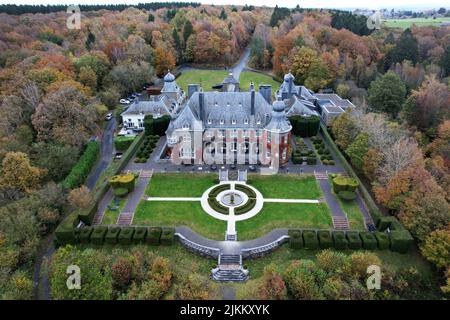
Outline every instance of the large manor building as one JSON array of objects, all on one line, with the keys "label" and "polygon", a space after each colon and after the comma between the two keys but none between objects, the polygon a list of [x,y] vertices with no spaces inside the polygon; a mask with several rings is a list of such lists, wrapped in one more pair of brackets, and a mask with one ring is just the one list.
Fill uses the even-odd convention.
[{"label": "large manor building", "polygon": [[[240,91],[239,83],[231,73],[224,80],[222,84],[214,87],[216,91],[205,91],[197,84],[189,84],[187,95],[177,84],[174,75],[169,72],[164,76],[164,84],[160,95],[152,96],[147,100],[135,101],[122,115],[123,124],[126,129],[143,130],[144,117],[148,115],[158,118],[164,115],[169,115],[171,119],[166,134],[169,151],[182,141],[182,147],[177,149],[182,159],[192,160],[197,163],[201,162],[205,148],[212,147],[208,134],[223,138],[227,142],[220,145],[221,150],[208,150],[216,156],[220,155],[220,163],[234,163],[239,156],[244,158],[239,161],[255,164],[259,161],[252,156],[256,154],[268,161],[276,156],[280,165],[287,163],[290,155],[291,135],[292,126],[288,118],[296,115],[305,116],[319,116],[325,124],[349,107],[354,107],[350,101],[341,98],[335,94],[316,94],[305,87],[294,85],[294,76],[290,73],[286,74],[280,87],[273,95],[271,85],[261,85],[256,89],[252,83],[249,91]],[[204,138],[201,143],[194,144],[194,137]],[[271,148],[272,139],[276,139],[278,148]]]}]

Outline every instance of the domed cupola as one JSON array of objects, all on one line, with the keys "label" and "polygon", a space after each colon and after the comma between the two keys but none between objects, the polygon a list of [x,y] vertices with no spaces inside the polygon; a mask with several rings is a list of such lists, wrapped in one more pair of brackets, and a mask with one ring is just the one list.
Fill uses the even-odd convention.
[{"label": "domed cupola", "polygon": [[272,131],[282,133],[286,133],[291,131],[292,127],[288,119],[287,118],[285,111],[286,106],[284,102],[279,100],[277,100],[273,102],[273,109],[270,121],[269,122],[266,126],[265,129],[269,131]]},{"label": "domed cupola", "polygon": [[168,72],[164,77],[164,81],[167,82],[171,82],[175,81],[175,77],[170,71],[169,69]]}]

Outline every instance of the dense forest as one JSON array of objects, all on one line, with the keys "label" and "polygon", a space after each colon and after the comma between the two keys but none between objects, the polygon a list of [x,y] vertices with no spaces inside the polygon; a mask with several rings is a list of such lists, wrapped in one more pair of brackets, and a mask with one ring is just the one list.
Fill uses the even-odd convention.
[{"label": "dense forest", "polygon": [[[67,14],[62,6],[0,6],[0,297],[6,299],[31,299],[33,263],[41,240],[52,231],[66,213],[76,207],[88,207],[91,200],[89,191],[78,183],[68,188],[64,182],[71,172],[90,163],[98,150],[94,143],[88,143],[90,136],[101,134],[103,114],[115,108],[120,97],[140,89],[146,83],[183,63],[220,66],[231,66],[249,44],[251,49],[250,66],[280,78],[291,69],[297,83],[316,91],[330,87],[342,97],[350,99],[358,108],[337,118],[330,128],[337,144],[364,180],[386,213],[396,215],[418,240],[423,255],[434,264],[442,278],[442,292],[449,293],[450,268],[448,254],[450,243],[450,122],[449,117],[450,27],[425,27],[402,30],[384,28],[370,32],[364,28],[361,17],[336,11],[237,6],[211,6],[180,2],[141,4],[134,6],[81,6],[81,30],[71,30],[66,27]],[[167,260],[152,256],[148,265],[161,265],[165,276]],[[74,253],[70,248],[56,257],[62,261]],[[303,274],[309,266],[293,266],[290,271]],[[279,281],[278,275],[267,272],[267,282]],[[140,282],[127,295],[138,298]],[[186,286],[192,286],[199,282],[194,275]],[[188,292],[179,289],[177,294],[181,297]]]}]

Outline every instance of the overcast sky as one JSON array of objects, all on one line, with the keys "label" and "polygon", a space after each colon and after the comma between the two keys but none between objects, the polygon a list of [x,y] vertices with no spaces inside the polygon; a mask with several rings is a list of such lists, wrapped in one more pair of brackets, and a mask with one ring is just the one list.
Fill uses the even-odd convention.
[{"label": "overcast sky", "polygon": [[[249,4],[260,6],[264,5],[274,7],[277,3],[279,6],[294,7],[299,3],[301,7],[328,8],[369,8],[373,9],[386,8],[407,8],[405,9],[449,7],[449,0],[374,0],[370,1],[352,0],[300,0],[285,0],[281,2],[276,0],[191,0],[183,0],[187,1],[199,2],[207,4],[234,4],[238,5]],[[83,0],[79,1],[73,0],[17,0],[13,1],[9,0],[0,0],[1,4],[11,3],[18,4],[99,4],[135,4],[141,2],[147,2],[144,0]],[[169,0],[161,0],[164,1],[171,1]],[[146,1],[149,2],[156,2],[154,1]]]}]

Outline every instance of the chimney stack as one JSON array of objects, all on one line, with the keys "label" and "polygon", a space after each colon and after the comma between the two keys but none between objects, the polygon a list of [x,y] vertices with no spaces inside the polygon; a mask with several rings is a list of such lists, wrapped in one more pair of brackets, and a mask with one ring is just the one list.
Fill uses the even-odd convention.
[{"label": "chimney stack", "polygon": [[266,101],[270,104],[272,103],[272,89],[271,85],[263,84],[262,83],[259,87],[259,91]]},{"label": "chimney stack", "polygon": [[189,99],[192,95],[194,93],[199,91],[200,85],[198,84],[188,84],[188,97]]},{"label": "chimney stack", "polygon": [[255,94],[253,82],[250,85],[251,101],[251,115],[255,115]]},{"label": "chimney stack", "polygon": [[200,86],[199,95],[199,116],[201,121],[203,121],[204,104],[204,93],[202,88]]}]

